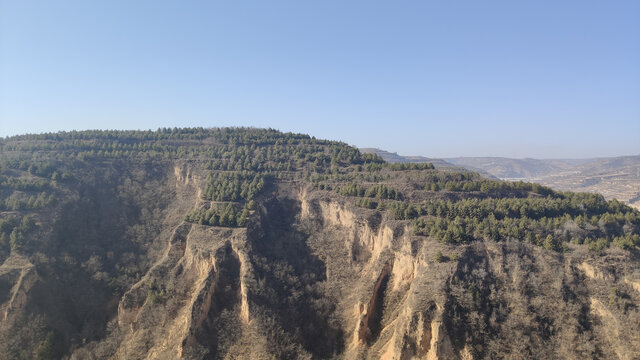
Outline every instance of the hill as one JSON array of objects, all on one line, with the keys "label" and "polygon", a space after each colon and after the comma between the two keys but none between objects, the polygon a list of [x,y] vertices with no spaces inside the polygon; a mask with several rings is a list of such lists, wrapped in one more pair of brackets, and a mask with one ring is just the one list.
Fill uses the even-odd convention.
[{"label": "hill", "polygon": [[438,168],[455,168],[455,165],[441,159],[422,157],[424,156],[403,156],[383,150],[375,148],[361,148],[359,149],[362,153],[371,154],[375,154],[381,157],[385,161],[391,163],[431,163]]},{"label": "hill", "polygon": [[460,157],[456,158],[449,158],[445,160],[451,163],[469,169],[473,169],[477,171],[484,171],[501,179],[530,179],[565,170],[582,162],[579,160],[567,160],[559,159],[543,160],[527,158],[523,159],[517,159],[497,157]]},{"label": "hill", "polygon": [[0,139],[0,357],[11,359],[64,359],[367,358],[436,358],[459,359],[534,358],[631,358],[640,352],[640,260],[640,212],[617,201],[607,201],[599,194],[560,192],[535,183],[497,181],[466,170],[437,168],[431,163],[388,163],[375,154],[365,154],[343,143],[267,129],[225,128],[170,129],[151,131],[80,131],[18,136]]},{"label": "hill", "polygon": [[603,194],[608,199],[618,199],[636,207],[640,207],[640,156],[624,156],[622,157],[587,159],[552,159],[540,160],[534,159],[484,158],[463,157],[446,159],[450,163],[472,170],[486,172],[500,179],[534,181],[562,191],[583,191]]}]

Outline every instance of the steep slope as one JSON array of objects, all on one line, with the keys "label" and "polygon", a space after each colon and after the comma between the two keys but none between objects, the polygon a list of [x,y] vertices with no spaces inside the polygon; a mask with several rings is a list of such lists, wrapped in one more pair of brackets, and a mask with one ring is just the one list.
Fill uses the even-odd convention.
[{"label": "steep slope", "polygon": [[0,358],[138,359],[297,358],[435,359],[576,358],[633,359],[640,351],[640,257],[640,213],[596,195],[559,193],[535,184],[495,182],[469,172],[438,170],[424,164],[394,166],[340,143],[259,129],[165,129],[154,132],[94,132],[35,135],[2,140],[2,187],[0,291]]}]

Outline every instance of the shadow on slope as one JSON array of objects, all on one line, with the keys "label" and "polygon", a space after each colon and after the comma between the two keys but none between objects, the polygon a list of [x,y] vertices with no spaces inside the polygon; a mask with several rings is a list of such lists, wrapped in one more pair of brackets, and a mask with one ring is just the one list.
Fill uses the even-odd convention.
[{"label": "shadow on slope", "polygon": [[260,309],[258,317],[270,324],[271,329],[265,329],[271,341],[276,356],[286,358],[299,357],[301,353],[309,352],[314,358],[330,358],[342,352],[344,346],[342,330],[332,320],[336,302],[324,296],[323,283],[326,279],[325,264],[316,256],[312,254],[306,242],[309,236],[295,225],[296,216],[300,211],[300,203],[290,198],[272,198],[266,202],[264,208],[260,210],[261,226],[251,235],[253,251],[251,259],[259,283],[252,299]]}]

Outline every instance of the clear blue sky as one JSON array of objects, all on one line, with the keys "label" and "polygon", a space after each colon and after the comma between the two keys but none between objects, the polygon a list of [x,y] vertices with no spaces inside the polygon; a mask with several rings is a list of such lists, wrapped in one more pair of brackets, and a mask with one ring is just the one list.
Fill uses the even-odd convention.
[{"label": "clear blue sky", "polygon": [[342,140],[359,147],[377,147],[405,154],[431,156],[585,157],[640,154],[640,1],[512,1],[224,1],[60,1],[0,0],[0,136],[74,129],[152,129],[177,126],[257,126],[306,133],[323,138]]}]

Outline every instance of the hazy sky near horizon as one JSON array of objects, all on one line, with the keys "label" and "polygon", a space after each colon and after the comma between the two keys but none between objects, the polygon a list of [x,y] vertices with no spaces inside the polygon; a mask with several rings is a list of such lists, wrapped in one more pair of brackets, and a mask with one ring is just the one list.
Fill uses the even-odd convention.
[{"label": "hazy sky near horizon", "polygon": [[360,147],[376,147],[406,155],[420,155],[432,157],[481,156],[572,158],[640,154],[640,1],[287,1],[0,1],[0,136],[74,129],[154,129],[161,127],[257,126],[306,133],[321,138],[341,140]]}]

